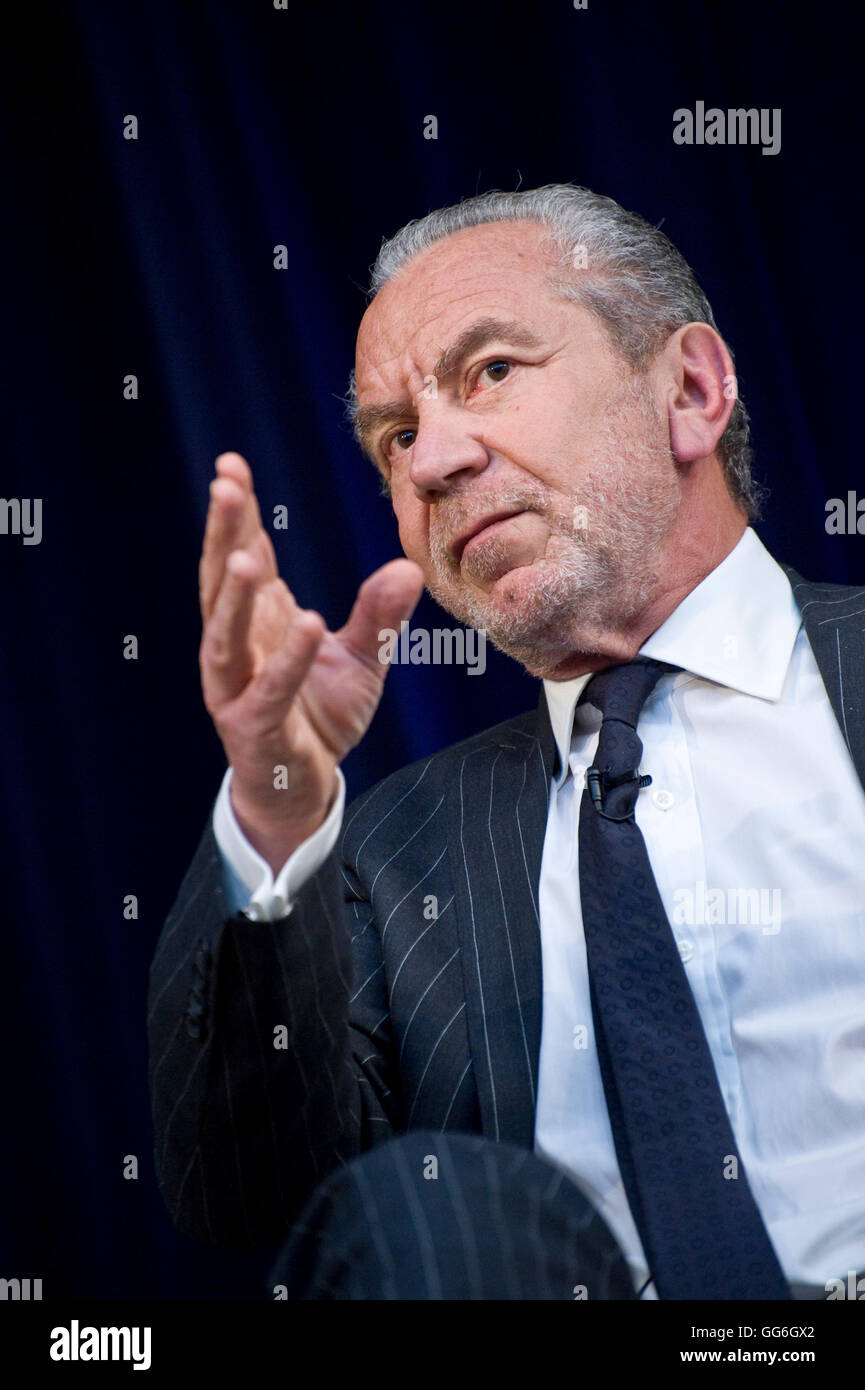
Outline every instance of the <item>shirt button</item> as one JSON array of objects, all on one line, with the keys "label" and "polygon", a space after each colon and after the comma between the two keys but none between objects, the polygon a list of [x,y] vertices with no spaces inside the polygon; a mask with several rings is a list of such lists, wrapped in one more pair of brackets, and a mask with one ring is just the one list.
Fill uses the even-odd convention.
[{"label": "shirt button", "polygon": [[674,803],[674,797],[672,793],[665,789],[658,789],[653,792],[653,802],[660,810],[668,810]]},{"label": "shirt button", "polygon": [[694,945],[689,939],[678,939],[677,944],[680,956],[683,962],[686,963],[691,960],[694,954]]}]

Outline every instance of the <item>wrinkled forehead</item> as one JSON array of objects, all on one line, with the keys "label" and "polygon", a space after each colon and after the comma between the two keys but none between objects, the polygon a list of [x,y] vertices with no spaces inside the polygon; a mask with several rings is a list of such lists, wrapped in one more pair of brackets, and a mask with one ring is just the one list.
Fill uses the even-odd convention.
[{"label": "wrinkled forehead", "polygon": [[356,354],[357,391],[374,390],[383,371],[410,356],[418,360],[438,354],[446,341],[479,313],[519,319],[538,316],[539,300],[555,302],[549,278],[558,258],[550,241],[549,230],[535,221],[490,224],[461,230],[414,257],[386,283],[367,308],[358,331]]}]

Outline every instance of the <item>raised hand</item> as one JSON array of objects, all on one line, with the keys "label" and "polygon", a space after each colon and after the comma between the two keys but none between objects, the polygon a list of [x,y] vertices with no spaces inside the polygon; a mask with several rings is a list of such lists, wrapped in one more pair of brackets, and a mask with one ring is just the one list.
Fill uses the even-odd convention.
[{"label": "raised hand", "polygon": [[329,631],[319,613],[301,609],[278,572],[272,543],[262,524],[249,466],[239,454],[227,453],[217,458],[199,573],[203,629],[199,662],[204,700],[233,770],[231,791],[232,807],[246,836],[276,873],[290,853],[324,821],[335,791],[335,767],[362,738],[378,706],[388,666],[378,660],[380,629],[395,628],[412,613],[424,585],[421,569],[408,559],[391,560],[362,584],[347,622],[337,633]]}]

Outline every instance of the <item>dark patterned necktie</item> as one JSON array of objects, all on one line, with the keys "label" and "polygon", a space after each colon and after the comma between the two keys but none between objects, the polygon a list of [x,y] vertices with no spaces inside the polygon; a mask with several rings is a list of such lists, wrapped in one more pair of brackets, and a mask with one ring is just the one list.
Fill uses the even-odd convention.
[{"label": "dark patterned necktie", "polygon": [[594,675],[582,695],[604,714],[594,766],[587,771],[579,822],[579,876],[593,1013],[601,1072],[622,1177],[658,1295],[661,1299],[788,1299],[792,1296],[748,1184],[738,1152],[695,1001],[654,879],[643,837],[633,817],[639,788],[652,779],[638,775],[643,746],[635,731],[640,711],[662,672],[678,668],[640,658]]}]

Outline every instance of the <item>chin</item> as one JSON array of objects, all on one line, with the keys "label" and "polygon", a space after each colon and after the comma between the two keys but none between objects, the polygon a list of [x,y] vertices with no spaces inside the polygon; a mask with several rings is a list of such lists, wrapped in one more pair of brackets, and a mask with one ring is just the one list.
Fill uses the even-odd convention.
[{"label": "chin", "polygon": [[491,643],[523,665],[534,675],[549,674],[571,655],[574,649],[573,615],[581,607],[580,594],[574,589],[573,582],[541,565],[534,564],[510,570],[487,589],[458,585],[452,589],[436,586],[429,587],[433,597],[458,620],[477,629],[483,629]]}]

